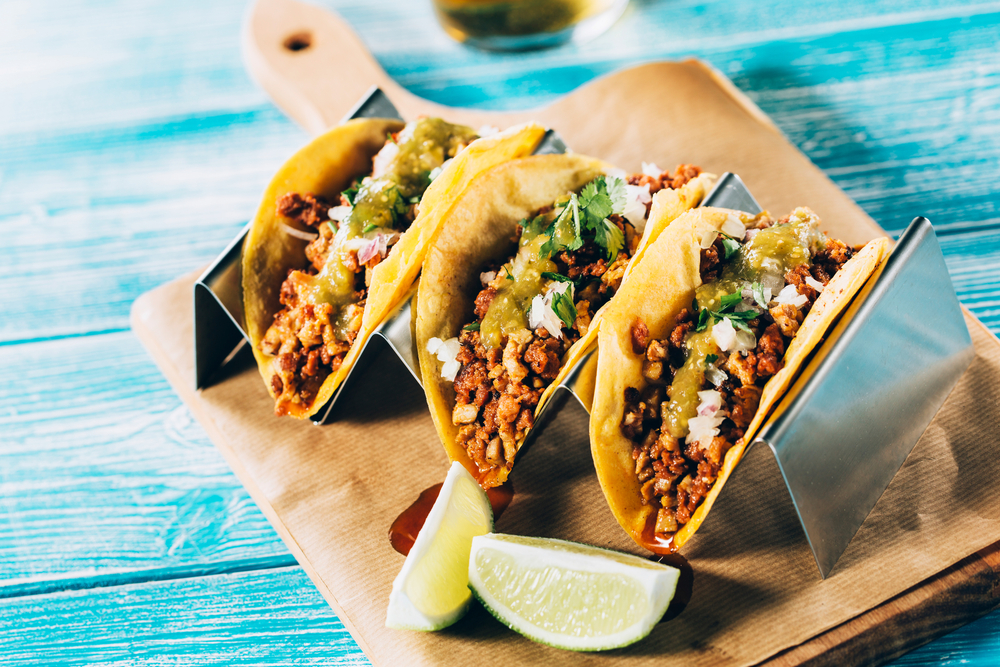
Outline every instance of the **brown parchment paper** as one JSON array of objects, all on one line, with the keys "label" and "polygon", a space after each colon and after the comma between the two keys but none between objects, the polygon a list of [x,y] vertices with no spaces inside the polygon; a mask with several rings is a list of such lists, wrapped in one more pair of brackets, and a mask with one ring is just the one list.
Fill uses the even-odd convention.
[{"label": "brown parchment paper", "polygon": [[[376,665],[531,664],[738,665],[754,664],[850,619],[1000,539],[1000,459],[995,428],[1000,422],[1000,342],[971,316],[966,317],[978,355],[827,580],[821,580],[772,456],[765,446],[750,449],[703,526],[683,550],[695,572],[693,598],[679,618],[660,624],[646,640],[626,649],[598,654],[572,654],[532,643],[500,625],[478,607],[450,630],[428,634],[385,629],[384,620],[391,583],[404,561],[388,544],[388,525],[424,488],[445,478],[447,462],[419,388],[383,354],[339,408],[342,421],[323,427],[272,416],[270,400],[246,349],[224,368],[213,387],[194,392],[190,295],[192,275],[141,296],[133,308],[133,328],[337,614]],[[819,211],[830,234],[858,244],[880,233],[879,228],[768,123],[763,115],[702,64],[690,63],[647,65],[608,77],[571,95],[539,114],[577,149],[634,170],[642,159],[670,168],[682,161],[740,174],[760,201],[779,215],[802,203]],[[569,404],[514,468],[515,499],[496,527],[504,532],[565,538],[639,553],[609,512],[597,482],[589,452],[586,412]],[[619,136],[608,137],[612,117],[625,124]],[[622,98],[630,100],[628,121],[621,121]],[[649,93],[636,100],[639,81]]]}]

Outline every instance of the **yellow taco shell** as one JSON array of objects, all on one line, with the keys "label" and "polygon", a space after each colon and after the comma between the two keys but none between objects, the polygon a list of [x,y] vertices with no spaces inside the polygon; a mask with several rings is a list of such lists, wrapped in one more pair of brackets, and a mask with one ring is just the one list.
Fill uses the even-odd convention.
[{"label": "yellow taco shell", "polygon": [[[307,264],[304,252],[307,242],[287,234],[280,225],[292,223],[276,213],[276,200],[286,193],[309,193],[334,199],[356,179],[371,172],[373,157],[385,143],[387,134],[399,131],[404,126],[401,121],[382,119],[357,119],[341,124],[314,140],[290,158],[277,173],[265,191],[244,244],[242,270],[247,333],[264,382],[272,396],[273,357],[260,351],[260,344],[276,313],[280,311],[279,294],[282,283],[290,269],[299,269]],[[535,123],[526,123],[475,141],[451,160],[422,196],[418,216],[385,258],[373,269],[360,330],[340,368],[325,379],[313,401],[307,405],[291,404],[287,414],[299,418],[306,418],[317,412],[334,394],[350,370],[365,342],[374,330],[408,293],[417,277],[428,245],[434,237],[454,198],[480,173],[502,162],[531,154],[544,135],[545,129]]]},{"label": "yellow taco shell", "polygon": [[890,242],[884,238],[871,241],[844,265],[822,292],[785,351],[783,368],[763,387],[759,408],[744,436],[727,452],[718,478],[690,520],[674,535],[672,544],[655,540],[649,528],[658,508],[643,503],[632,453],[634,443],[623,435],[620,428],[625,408],[624,392],[629,386],[641,390],[648,384],[642,374],[643,355],[632,352],[631,326],[640,319],[647,325],[650,339],[662,339],[670,333],[681,310],[689,307],[700,284],[700,241],[706,230],[718,231],[733,211],[704,207],[683,214],[657,236],[631,268],[632,276],[609,303],[598,334],[598,361],[590,430],[592,454],[598,478],[613,513],[621,526],[640,546],[661,553],[681,547],[699,528],[745,450],[779,399],[784,395],[800,368],[832,324],[884,258]]},{"label": "yellow taco shell", "polygon": [[[457,439],[459,428],[451,421],[456,398],[452,382],[440,378],[441,362],[426,349],[430,338],[445,340],[459,336],[462,326],[474,319],[474,300],[481,287],[479,276],[483,266],[491,260],[506,259],[517,249],[514,237],[518,222],[570,192],[575,192],[595,177],[612,169],[610,165],[581,154],[532,156],[504,163],[482,174],[465,190],[449,212],[437,239],[427,253],[415,303],[415,340],[424,387],[431,414],[449,458],[460,462],[486,487],[503,484],[509,471],[504,468],[482,475]],[[678,214],[700,202],[714,177],[704,173],[677,190],[665,190],[658,193],[632,261],[641,255],[649,238],[655,238]],[[600,321],[606,306],[594,315],[590,328],[565,354],[559,375],[543,393],[536,408],[536,416],[571,368],[595,344]],[[629,274],[626,268],[623,286]]]}]

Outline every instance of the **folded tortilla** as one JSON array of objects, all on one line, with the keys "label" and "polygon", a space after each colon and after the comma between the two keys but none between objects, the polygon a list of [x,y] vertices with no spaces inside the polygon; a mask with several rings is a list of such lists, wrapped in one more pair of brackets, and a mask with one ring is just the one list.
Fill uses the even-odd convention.
[{"label": "folded tortilla", "polygon": [[[444,341],[459,336],[463,326],[474,319],[474,301],[481,288],[480,273],[488,262],[508,259],[517,249],[515,238],[518,223],[570,192],[576,192],[597,176],[618,170],[601,161],[580,154],[534,156],[508,162],[483,173],[464,191],[449,212],[437,239],[428,250],[415,301],[415,340],[423,383],[432,416],[449,458],[462,463],[484,487],[498,486],[506,480],[510,469],[504,467],[484,473],[478,469],[458,439],[459,427],[453,423],[456,394],[452,382],[441,377],[442,363],[426,346],[433,337]],[[701,202],[714,177],[709,174],[701,174],[676,190],[669,189],[658,192],[633,259],[642,255],[649,239],[656,238],[677,215]],[[535,410],[536,416],[575,363],[593,347],[606,306],[594,314],[589,330],[565,352],[558,376],[544,391]],[[628,268],[621,285],[630,280]]]},{"label": "folded tortilla", "polygon": [[727,451],[715,482],[688,522],[674,534],[672,542],[655,539],[653,528],[659,506],[644,502],[633,456],[634,442],[623,434],[621,427],[626,405],[625,392],[629,387],[643,390],[648,384],[642,373],[644,354],[633,352],[632,327],[639,319],[647,326],[650,340],[664,338],[673,330],[680,312],[690,307],[700,284],[701,242],[707,232],[719,231],[733,211],[706,207],[686,212],[661,233],[632,267],[632,276],[609,304],[598,335],[599,355],[594,399],[590,422],[591,447],[598,478],[611,509],[621,526],[640,546],[662,554],[680,547],[698,530],[743,453],[818,343],[885,257],[889,239],[875,239],[849,259],[824,288],[785,350],[782,369],[768,380],[762,390],[759,406],[743,437]]},{"label": "folded tortilla", "polygon": [[[276,358],[263,352],[260,345],[275,316],[282,308],[279,299],[282,284],[290,270],[306,266],[305,248],[308,242],[287,233],[283,227],[290,223],[276,212],[276,200],[288,193],[313,194],[335,200],[354,180],[371,172],[373,158],[386,142],[386,136],[404,128],[401,121],[383,119],[355,119],[338,126],[309,143],[282,166],[266,189],[244,244],[242,270],[247,333],[261,374],[270,393],[275,397],[271,382]],[[480,173],[502,162],[531,154],[544,136],[545,129],[535,123],[527,123],[473,142],[447,163],[421,197],[418,216],[372,272],[360,330],[339,368],[326,377],[313,400],[307,404],[290,404],[287,413],[295,418],[306,418],[316,413],[334,394],[349,372],[369,336],[410,290],[419,273],[426,249],[436,234],[454,199]]]}]

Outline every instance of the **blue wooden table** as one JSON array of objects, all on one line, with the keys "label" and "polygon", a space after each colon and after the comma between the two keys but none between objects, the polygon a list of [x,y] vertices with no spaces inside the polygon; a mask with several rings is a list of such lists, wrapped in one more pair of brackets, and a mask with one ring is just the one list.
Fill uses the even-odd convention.
[{"label": "blue wooden table", "polygon": [[[367,661],[127,328],[129,305],[140,293],[210,261],[250,217],[272,172],[307,138],[250,81],[240,60],[239,35],[247,0],[5,1],[0,9],[0,538],[0,664],[363,664]],[[413,92],[444,104],[508,109],[537,106],[603,73],[643,61],[697,55],[721,69],[776,121],[783,131],[881,225],[896,234],[917,214],[935,222],[960,299],[995,332],[1000,331],[1000,5],[904,0],[876,4],[860,0],[701,0],[637,0],[609,33],[584,46],[513,56],[472,52],[447,40],[424,1],[332,0],[327,2],[353,25],[388,72]],[[1000,611],[899,659],[894,665],[996,664],[1000,653]]]}]

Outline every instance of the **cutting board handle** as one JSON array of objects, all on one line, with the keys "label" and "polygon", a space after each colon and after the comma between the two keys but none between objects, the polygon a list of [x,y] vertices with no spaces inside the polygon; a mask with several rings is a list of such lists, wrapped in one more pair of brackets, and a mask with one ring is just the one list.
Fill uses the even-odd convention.
[{"label": "cutting board handle", "polygon": [[242,44],[245,65],[252,76],[282,110],[311,134],[317,135],[339,122],[373,85],[378,85],[389,97],[405,119],[425,114],[443,115],[458,122],[489,122],[498,114],[462,109],[449,109],[413,95],[395,83],[373,57],[361,39],[339,15],[324,8],[295,0],[256,0],[250,9],[243,27]]},{"label": "cutting board handle", "polygon": [[251,75],[285,113],[312,134],[319,134],[339,121],[374,83],[392,94],[397,87],[374,59],[356,33],[338,16],[322,8],[295,0],[255,0],[244,23],[242,41],[244,62]]}]

